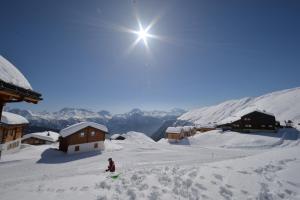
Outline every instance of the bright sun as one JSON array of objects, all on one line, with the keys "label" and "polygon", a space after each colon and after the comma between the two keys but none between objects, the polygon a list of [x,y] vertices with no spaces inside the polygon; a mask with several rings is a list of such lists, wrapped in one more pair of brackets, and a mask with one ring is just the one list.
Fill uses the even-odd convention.
[{"label": "bright sun", "polygon": [[149,35],[147,30],[146,30],[141,27],[139,31],[137,32],[138,38],[138,40],[143,40],[145,44],[146,46],[147,44],[147,38],[151,35]]}]

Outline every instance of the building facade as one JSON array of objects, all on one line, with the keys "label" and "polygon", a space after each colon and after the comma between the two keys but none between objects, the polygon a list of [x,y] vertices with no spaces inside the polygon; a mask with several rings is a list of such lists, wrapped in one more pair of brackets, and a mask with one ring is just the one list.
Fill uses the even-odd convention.
[{"label": "building facade", "polygon": [[278,123],[276,120],[275,116],[273,114],[258,110],[257,110],[250,112],[241,116],[240,119],[237,119],[231,122],[222,124],[217,127],[224,129],[222,130],[232,130],[240,132],[258,132],[262,131],[267,132],[275,132],[277,131]]},{"label": "building facade", "polygon": [[108,132],[107,128],[104,126],[96,123],[90,122],[82,122],[77,124],[76,124],[66,128],[60,131],[59,146],[59,150],[69,153],[76,153],[92,151],[99,151],[104,150],[105,146],[104,145],[105,137]]}]

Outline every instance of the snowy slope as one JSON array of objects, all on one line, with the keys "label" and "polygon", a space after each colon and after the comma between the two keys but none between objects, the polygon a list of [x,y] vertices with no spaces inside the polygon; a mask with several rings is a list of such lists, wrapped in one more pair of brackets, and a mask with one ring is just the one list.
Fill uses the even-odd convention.
[{"label": "snowy slope", "polygon": [[[259,199],[263,200],[296,199],[300,199],[300,153],[299,139],[293,141],[293,145],[278,145],[279,148],[268,147],[264,148],[243,148],[252,144],[263,144],[258,141],[263,141],[264,145],[273,143],[279,139],[260,135],[242,134],[229,132],[222,135],[215,131],[208,134],[199,135],[191,139],[191,145],[170,145],[153,142],[143,134],[134,132],[127,133],[127,139],[123,141],[105,141],[106,150],[100,154],[87,153],[74,155],[68,155],[51,148],[58,148],[54,145],[28,146],[18,153],[5,156],[0,162],[0,193],[1,199],[8,200],[18,199],[31,200],[40,199],[47,200],[58,199],[71,200],[94,199],[163,199],[193,199]],[[111,179],[108,174],[104,172],[109,156],[115,161],[117,170],[116,174],[120,174],[119,178],[115,180]],[[220,148],[224,143],[223,139],[232,147],[238,144],[243,145],[235,148]]]},{"label": "snowy slope", "polygon": [[186,113],[179,117],[178,120],[188,121],[197,124],[205,125],[209,124],[217,123],[224,119],[234,115],[239,112],[241,112],[245,109],[255,109],[264,110],[268,112],[273,113],[279,121],[283,124],[284,120],[291,120],[296,122],[300,122],[300,87],[296,88],[290,89],[274,92],[259,97],[253,98],[245,98],[237,100],[232,100],[228,101],[215,105],[193,110]]},{"label": "snowy slope", "polygon": [[0,54],[0,79],[5,82],[16,85],[16,86],[23,87],[21,88],[32,90],[32,88],[30,84],[26,78],[24,76],[15,66],[2,56]]}]

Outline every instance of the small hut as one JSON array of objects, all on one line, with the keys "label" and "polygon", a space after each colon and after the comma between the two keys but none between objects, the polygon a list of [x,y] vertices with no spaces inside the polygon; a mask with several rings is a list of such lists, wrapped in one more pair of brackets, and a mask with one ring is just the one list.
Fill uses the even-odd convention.
[{"label": "small hut", "polygon": [[170,142],[177,142],[185,137],[183,127],[168,127],[166,130],[166,137],[169,141]]},{"label": "small hut", "polygon": [[22,143],[33,145],[37,145],[50,144],[57,142],[59,137],[59,134],[55,132],[49,131],[45,131],[43,132],[39,132],[27,134],[22,137]]},{"label": "small hut", "polygon": [[21,144],[21,140],[23,133],[23,131],[25,127],[28,123],[27,119],[23,118],[22,116],[7,112],[3,112],[2,115],[0,125],[0,149],[3,155],[8,153],[12,153],[18,151],[20,148]]},{"label": "small hut", "polygon": [[105,136],[108,132],[108,130],[106,126],[92,122],[81,122],[79,123],[78,123],[61,130],[60,132],[59,145],[59,150],[69,153],[77,153],[82,152],[93,151],[104,150],[104,144]]}]

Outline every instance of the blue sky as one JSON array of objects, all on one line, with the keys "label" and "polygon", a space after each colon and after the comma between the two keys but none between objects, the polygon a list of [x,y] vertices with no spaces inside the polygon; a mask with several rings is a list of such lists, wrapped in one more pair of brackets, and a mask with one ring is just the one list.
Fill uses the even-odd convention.
[{"label": "blue sky", "polygon": [[[95,0],[80,1],[72,0],[57,0],[31,1],[1,0],[0,13],[0,53],[18,67],[28,79],[35,90],[43,93],[44,101],[38,105],[24,104],[9,105],[37,110],[57,110],[63,107],[79,107],[100,110],[105,109],[118,114],[136,107],[148,110],[157,109],[170,109],[174,107],[189,109],[209,105],[231,99],[249,96],[256,96],[272,91],[300,86],[300,2],[296,0],[276,1],[259,0],[231,1],[198,0],[180,1],[172,0],[156,1],[126,0],[113,1]],[[120,31],[120,26],[139,30],[135,12],[140,19],[143,26],[147,26],[154,18],[160,17],[156,24],[148,32],[160,36],[160,39],[148,38],[149,54],[143,42],[139,42],[129,54],[127,50],[136,39],[137,35]]]}]

